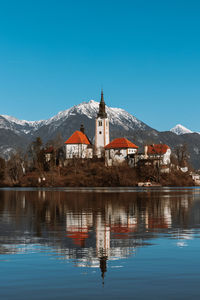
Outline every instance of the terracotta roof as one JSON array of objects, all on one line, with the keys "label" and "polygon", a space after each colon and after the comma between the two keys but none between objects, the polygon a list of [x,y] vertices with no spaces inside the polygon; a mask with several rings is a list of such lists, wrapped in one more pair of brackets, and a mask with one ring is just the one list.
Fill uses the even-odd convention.
[{"label": "terracotta roof", "polygon": [[170,149],[168,145],[164,144],[155,144],[153,145],[148,145],[147,155],[148,154],[165,154],[168,149]]},{"label": "terracotta roof", "polygon": [[43,151],[46,153],[52,153],[54,150],[53,146],[51,146],[47,148]]},{"label": "terracotta roof", "polygon": [[152,228],[150,229],[156,228],[154,229],[159,228],[167,228],[170,226],[166,223],[168,222],[163,218],[149,218],[148,224],[148,228]]},{"label": "terracotta roof", "polygon": [[117,138],[112,141],[112,142],[105,146],[105,149],[112,149],[127,148],[135,148],[137,149],[138,147],[127,139],[125,138]]},{"label": "terracotta roof", "polygon": [[86,135],[80,131],[75,131],[65,143],[66,144],[85,144],[90,145],[90,143]]},{"label": "terracotta roof", "polygon": [[83,247],[84,245],[85,240],[89,237],[88,233],[79,231],[77,232],[67,232],[67,236],[71,238],[72,238],[73,241],[75,245],[77,245]]},{"label": "terracotta roof", "polygon": [[111,226],[111,232],[116,233],[125,233],[134,232],[136,229],[137,225],[133,228],[134,227],[130,227],[127,225],[128,226],[113,225],[115,226]]}]

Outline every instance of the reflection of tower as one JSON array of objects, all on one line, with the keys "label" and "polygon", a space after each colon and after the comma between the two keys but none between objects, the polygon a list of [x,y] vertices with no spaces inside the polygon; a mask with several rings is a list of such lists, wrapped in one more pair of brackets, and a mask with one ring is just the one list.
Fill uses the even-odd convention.
[{"label": "reflection of tower", "polygon": [[99,111],[96,119],[95,138],[95,148],[96,154],[99,158],[100,157],[102,156],[102,152],[105,146],[110,143],[109,134],[109,122],[105,108],[105,104],[103,95],[103,91],[101,91],[101,100],[99,106]]},{"label": "reflection of tower", "polygon": [[102,221],[102,217],[101,214],[99,214],[97,215],[96,226],[96,249],[98,257],[103,255],[107,256],[109,255],[110,245],[110,227],[105,224],[106,223]]},{"label": "reflection of tower", "polygon": [[107,270],[107,256],[103,256],[101,257],[100,258],[100,264],[101,274],[103,282],[104,285],[104,281],[105,273]]},{"label": "reflection of tower", "polygon": [[104,221],[102,219],[102,215],[100,214],[97,215],[96,224],[96,248],[97,256],[99,257],[100,263],[101,274],[103,281],[103,285],[104,283],[104,279],[105,273],[107,270],[107,260],[110,253],[110,227],[106,225]]}]

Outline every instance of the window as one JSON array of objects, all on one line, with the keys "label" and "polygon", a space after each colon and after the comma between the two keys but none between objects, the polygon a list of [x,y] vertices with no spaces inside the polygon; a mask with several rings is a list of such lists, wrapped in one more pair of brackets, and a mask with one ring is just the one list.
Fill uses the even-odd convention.
[{"label": "window", "polygon": [[99,126],[102,126],[102,121],[97,122],[99,123]]}]

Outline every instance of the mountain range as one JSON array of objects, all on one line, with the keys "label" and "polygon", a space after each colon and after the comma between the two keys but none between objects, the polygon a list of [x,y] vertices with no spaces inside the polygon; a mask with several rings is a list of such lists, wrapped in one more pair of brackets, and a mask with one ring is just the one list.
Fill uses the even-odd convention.
[{"label": "mountain range", "polygon": [[[30,121],[20,120],[10,116],[4,115],[0,115],[0,156],[7,158],[9,157],[11,153],[17,149],[25,150],[32,140],[39,136],[43,141],[44,143],[55,138],[59,133],[65,141],[75,130],[79,130],[81,124],[83,123],[87,134],[91,141],[94,141],[95,121],[99,107],[99,103],[91,99],[89,102],[85,102],[60,112],[56,115],[48,120],[34,121]],[[169,131],[161,132],[152,128],[126,111],[120,108],[116,108],[106,107],[106,109],[110,123],[110,139],[123,136],[129,139],[139,146],[139,151],[142,152],[144,144],[163,143],[168,144],[173,149],[180,145],[186,144],[188,148],[191,163],[194,168],[200,168],[200,134],[193,132],[179,124],[177,125]]]}]

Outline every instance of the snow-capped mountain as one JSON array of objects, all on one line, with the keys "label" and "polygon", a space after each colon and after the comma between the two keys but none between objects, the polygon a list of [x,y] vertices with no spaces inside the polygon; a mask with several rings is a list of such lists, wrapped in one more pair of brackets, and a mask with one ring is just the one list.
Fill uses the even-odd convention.
[{"label": "snow-capped mountain", "polygon": [[[51,127],[57,126],[55,127],[57,128],[65,120],[71,117],[79,115],[80,116],[84,117],[84,116],[93,121],[96,117],[99,109],[99,103],[93,100],[88,101],[90,102],[84,102],[80,104],[76,105],[71,108],[66,110],[59,113],[55,116],[46,121],[42,121],[43,124],[47,125],[51,125]],[[139,120],[135,117],[126,111],[120,108],[116,108],[108,107],[106,105],[106,111],[109,119],[110,125],[123,128],[125,130],[132,130],[134,129],[145,130],[149,128],[146,124]]]},{"label": "snow-capped mountain", "polygon": [[[99,108],[99,103],[93,100],[88,101],[90,102],[84,102],[78,105],[73,106],[69,109],[59,112],[58,114],[47,120],[36,121],[32,121],[20,120],[16,118],[10,116],[4,115],[0,115],[0,129],[6,129],[11,130],[17,134],[32,134],[44,126],[50,126],[51,130],[55,130],[65,121],[69,118],[75,116],[79,115],[87,117],[89,119],[95,119]],[[130,130],[134,129],[145,130],[150,127],[145,124],[124,110],[119,108],[106,107],[106,109],[110,123],[114,126],[122,127],[125,130]],[[79,124],[76,125],[79,126]]]},{"label": "snow-capped mountain", "polygon": [[[50,140],[55,138],[58,133],[62,135],[63,139],[67,139],[75,130],[79,130],[81,123],[84,124],[88,137],[92,140],[94,137],[95,128],[95,123],[94,121],[97,115],[99,108],[99,102],[92,100],[81,103],[61,112],[49,119],[38,121],[30,121],[22,120],[6,115],[0,115],[0,155],[7,157],[16,149],[19,148],[25,149],[35,137],[40,136],[45,143]],[[106,107],[106,109],[110,123],[111,139],[114,132],[127,132],[135,130],[151,130],[151,128],[126,111],[120,108],[116,108]]]},{"label": "snow-capped mountain", "polygon": [[43,123],[43,121],[32,121],[20,120],[14,117],[6,115],[0,115],[0,129],[6,129],[11,130],[17,133],[26,133],[24,134],[30,133],[33,129],[33,131],[38,129]]},{"label": "snow-capped mountain", "polygon": [[191,133],[192,133],[194,132],[180,124],[177,124],[176,126],[171,129],[170,130],[170,131],[176,133],[174,134],[181,135]]}]

